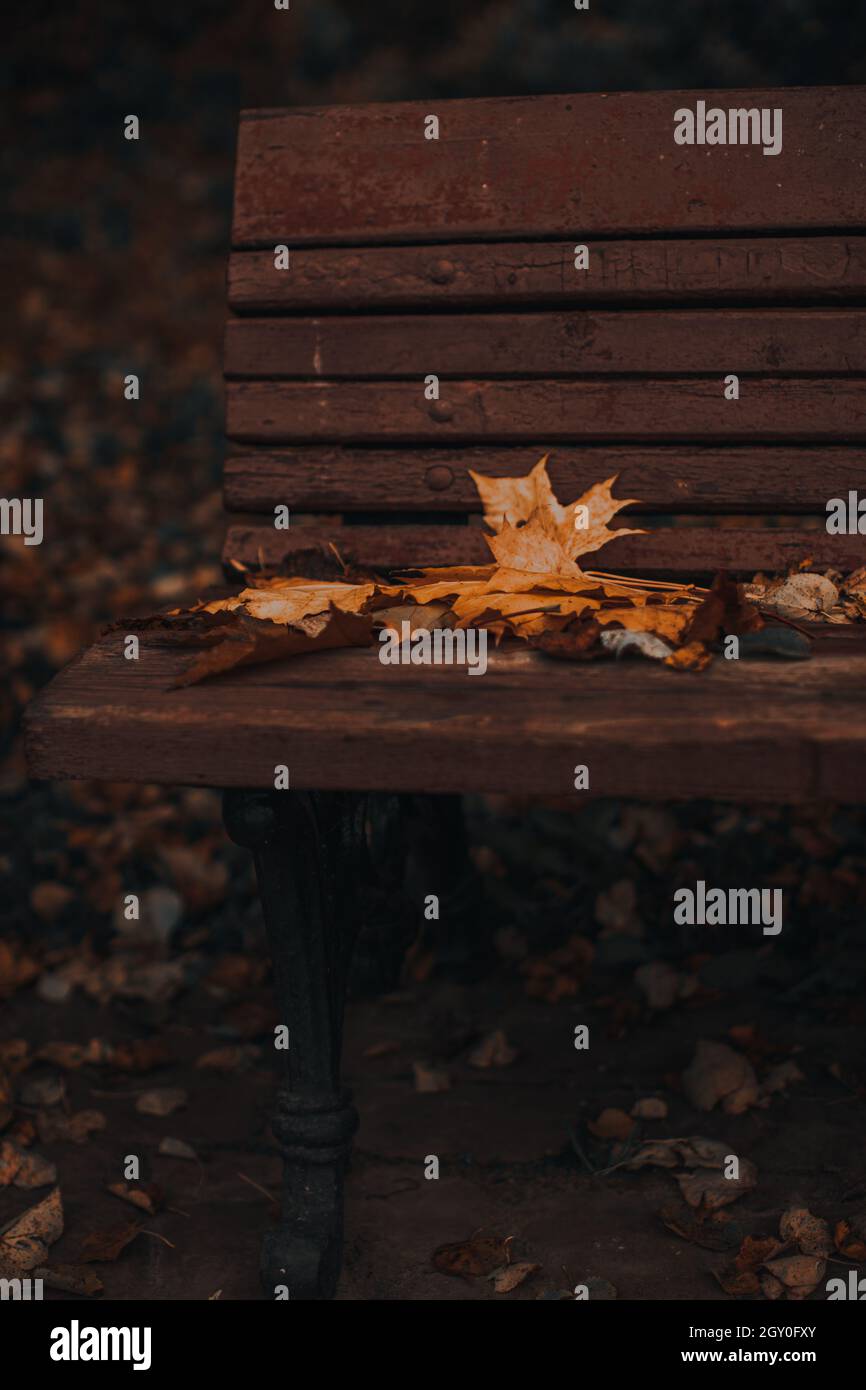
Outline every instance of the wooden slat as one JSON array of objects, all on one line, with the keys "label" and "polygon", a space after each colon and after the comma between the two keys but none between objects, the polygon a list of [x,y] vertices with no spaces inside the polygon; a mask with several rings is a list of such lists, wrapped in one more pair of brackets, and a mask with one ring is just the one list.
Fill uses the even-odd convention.
[{"label": "wooden slat", "polygon": [[653,312],[654,311],[570,312],[294,318],[229,319],[225,329],[225,375],[230,378],[422,379],[431,372],[442,378],[552,377],[575,374],[770,373],[774,375],[866,373],[866,310],[706,310]]},{"label": "wooden slat", "polygon": [[188,658],[143,640],[139,662],[124,661],[119,634],[84,653],[43,691],[27,714],[27,749],[31,773],[38,778],[79,777],[198,785],[272,787],[276,763],[288,764],[292,788],[345,788],[443,792],[502,792],[573,795],[574,765],[589,765],[590,794],[654,799],[705,797],[761,801],[860,800],[866,774],[866,728],[861,695],[866,681],[866,652],[841,644],[840,652],[797,663],[718,661],[701,675],[681,675],[647,662],[554,663],[524,649],[490,650],[487,674],[476,678],[452,667],[382,667],[374,649],[326,653],[239,671],[192,688],[170,690],[170,683]]},{"label": "wooden slat", "polygon": [[[583,447],[558,446],[551,451],[548,469],[557,497],[573,501],[597,481],[618,474],[617,495],[642,498],[642,505],[629,511],[756,512],[824,512],[827,501],[864,486],[864,451],[840,446],[711,447],[677,446],[646,448],[635,446]],[[283,503],[300,512],[407,511],[480,512],[481,500],[468,470],[494,477],[525,476],[540,454],[526,445],[495,448],[352,448],[304,446],[280,449],[253,446],[225,460],[224,499],[229,511],[263,512]]]},{"label": "wooden slat", "polygon": [[[323,560],[339,569],[333,546],[345,564],[353,563],[364,569],[404,569],[416,566],[490,563],[492,556],[480,527],[460,525],[295,525],[283,532],[264,521],[235,522],[228,530],[222,558],[227,565],[236,560],[249,567],[285,568],[294,573],[318,573]],[[829,536],[825,530],[765,528],[694,527],[659,527],[642,536],[628,536],[613,542],[585,561],[586,567],[612,571],[693,576],[722,569],[750,576],[760,570],[781,572],[811,556],[817,566],[852,570],[866,563],[866,536]]]},{"label": "wooden slat", "polygon": [[292,252],[289,271],[275,269],[273,251],[233,252],[229,259],[228,296],[232,311],[243,313],[360,309],[408,309],[486,307],[501,309],[528,304],[621,303],[646,304],[696,300],[722,303],[760,301],[838,302],[866,296],[866,237],[730,238],[590,243],[589,270],[574,270],[574,243],[507,243],[424,246],[300,248]]},{"label": "wooden slat", "polygon": [[[674,233],[866,227],[866,182],[861,165],[866,136],[866,86],[543,96],[305,108],[241,113],[232,242],[236,247],[474,239]],[[783,148],[777,156],[765,156],[758,146],[675,144],[675,112],[700,101],[711,107],[783,109]],[[440,139],[424,139],[426,115],[440,116]]]},{"label": "wooden slat", "polygon": [[355,443],[452,441],[529,442],[541,450],[553,442],[586,439],[745,442],[795,440],[799,442],[866,441],[866,383],[862,380],[753,379],[742,382],[739,401],[724,400],[722,377],[712,379],[628,380],[570,382],[526,380],[446,382],[438,401],[425,400],[422,383],[372,382],[318,383],[296,382],[229,382],[226,392],[228,436],[241,441],[351,441]]}]

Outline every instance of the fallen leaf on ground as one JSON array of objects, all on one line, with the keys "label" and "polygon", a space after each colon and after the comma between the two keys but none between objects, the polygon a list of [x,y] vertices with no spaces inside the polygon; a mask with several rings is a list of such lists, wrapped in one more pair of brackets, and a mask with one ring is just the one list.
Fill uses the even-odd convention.
[{"label": "fallen leaf on ground", "polygon": [[463,1241],[442,1245],[433,1252],[432,1263],[439,1272],[453,1276],[467,1278],[487,1276],[509,1263],[509,1248],[512,1237],[504,1238],[493,1235],[485,1235],[480,1231]]},{"label": "fallen leaf on ground", "polygon": [[160,1155],[187,1160],[197,1161],[198,1156],[193,1148],[184,1141],[171,1137],[164,1137],[157,1148]]},{"label": "fallen leaf on ground", "polygon": [[775,1301],[783,1297],[785,1291],[785,1287],[781,1280],[767,1270],[762,1270],[760,1277],[760,1290],[768,1300]]},{"label": "fallen leaf on ground", "polygon": [[93,1270],[81,1266],[66,1264],[50,1264],[33,1270],[32,1278],[42,1278],[47,1287],[63,1292],[86,1296],[94,1296],[104,1291],[104,1285]]},{"label": "fallen leaf on ground", "polygon": [[196,1069],[215,1070],[224,1072],[245,1071],[261,1057],[261,1048],[251,1044],[240,1044],[212,1050],[200,1056],[195,1063]]},{"label": "fallen leaf on ground", "polygon": [[0,939],[0,998],[9,997],[18,990],[29,984],[41,974],[41,967],[38,962],[16,943],[5,937]]},{"label": "fallen leaf on ground", "polygon": [[681,1161],[677,1151],[670,1141],[659,1140],[649,1142],[641,1147],[636,1154],[625,1160],[624,1166],[629,1169],[635,1171],[645,1167],[677,1168]]},{"label": "fallen leaf on ground", "polygon": [[35,914],[44,922],[52,923],[58,918],[68,904],[73,900],[75,895],[67,886],[56,882],[44,881],[33,888],[30,895],[30,905]]},{"label": "fallen leaf on ground", "polygon": [[564,946],[542,957],[530,957],[521,962],[520,971],[526,978],[525,991],[530,997],[541,998],[550,1003],[556,1003],[563,998],[574,996],[587,977],[595,954],[595,949],[592,943],[576,933],[568,939]]},{"label": "fallen leaf on ground", "polygon": [[635,972],[635,982],[643,993],[650,1008],[661,1011],[672,1007],[678,998],[685,997],[690,988],[689,978],[674,969],[665,962],[655,961],[640,965]]},{"label": "fallen leaf on ground", "polygon": [[748,1159],[739,1159],[739,1178],[729,1178],[703,1170],[675,1175],[684,1199],[690,1206],[707,1211],[715,1211],[737,1200],[755,1187],[757,1183],[757,1168]]},{"label": "fallen leaf on ground", "polygon": [[666,1102],[662,1099],[654,1097],[648,1097],[636,1101],[631,1110],[631,1114],[635,1119],[658,1120],[666,1118],[668,1114],[668,1107]]},{"label": "fallen leaf on ground", "polygon": [[805,1080],[804,1074],[793,1060],[787,1060],[771,1067],[761,1083],[760,1088],[761,1095],[766,1097],[771,1096],[785,1090],[789,1085]]},{"label": "fallen leaf on ground", "polygon": [[80,1244],[79,1259],[82,1263],[101,1262],[114,1262],[142,1229],[142,1225],[136,1221],[106,1228],[91,1233]]},{"label": "fallen leaf on ground", "polygon": [[684,1091],[691,1104],[705,1111],[712,1110],[719,1101],[727,1114],[741,1114],[759,1100],[759,1089],[756,1075],[750,1061],[726,1044],[704,1040],[699,1040],[694,1059],[682,1077]]},{"label": "fallen leaf on ground", "polygon": [[83,1110],[70,1115],[60,1112],[40,1111],[36,1118],[38,1134],[42,1143],[65,1141],[81,1144],[85,1143],[91,1133],[105,1129],[107,1124],[106,1117],[100,1112],[93,1110]]},{"label": "fallen leaf on ground", "polygon": [[684,1202],[668,1204],[661,1208],[658,1214],[664,1225],[671,1231],[685,1240],[702,1248],[718,1251],[731,1249],[738,1239],[735,1228],[731,1224],[715,1215],[704,1212],[696,1212]]},{"label": "fallen leaf on ground", "polygon": [[493,1284],[494,1292],[498,1294],[509,1293],[532,1276],[540,1271],[542,1265],[529,1261],[523,1261],[503,1266],[493,1272],[489,1277]]},{"label": "fallen leaf on ground", "polygon": [[58,1105],[66,1099],[66,1090],[65,1083],[62,1077],[55,1075],[29,1079],[21,1088],[21,1100],[23,1105],[37,1107],[52,1107]]},{"label": "fallen leaf on ground", "polygon": [[834,1229],[834,1241],[837,1251],[846,1258],[859,1263],[866,1261],[866,1221],[862,1222],[863,1230],[861,1235],[848,1221],[843,1219],[837,1222]]},{"label": "fallen leaf on ground", "polygon": [[188,1093],[180,1088],[165,1087],[152,1089],[142,1093],[137,1099],[135,1108],[140,1113],[163,1118],[188,1104]]},{"label": "fallen leaf on ground", "polygon": [[0,1277],[16,1277],[46,1262],[48,1248],[58,1240],[63,1232],[64,1221],[62,1201],[59,1188],[55,1189],[35,1206],[10,1222],[0,1233]]},{"label": "fallen leaf on ground", "polygon": [[115,1070],[133,1073],[144,1073],[169,1064],[174,1060],[167,1043],[161,1038],[150,1038],[110,1045],[106,1060]]},{"label": "fallen leaf on ground", "polygon": [[45,1043],[35,1055],[36,1060],[44,1061],[61,1067],[67,1070],[77,1070],[88,1061],[95,1060],[88,1053],[88,1049],[81,1044],[58,1042]]},{"label": "fallen leaf on ground", "polygon": [[639,937],[643,935],[644,927],[637,913],[637,891],[633,880],[624,879],[616,882],[596,896],[594,912],[596,920],[602,927],[602,936],[621,935],[632,937]]},{"label": "fallen leaf on ground", "polygon": [[19,1188],[32,1189],[57,1183],[57,1172],[55,1165],[40,1155],[22,1148],[17,1144],[8,1140],[0,1144],[0,1186],[14,1185]]},{"label": "fallen leaf on ground", "polygon": [[487,1034],[476,1046],[469,1055],[468,1061],[471,1066],[482,1069],[508,1066],[514,1061],[518,1054],[516,1050],[509,1045],[505,1033],[500,1029]]},{"label": "fallen leaf on ground", "polygon": [[161,1208],[163,1204],[163,1197],[161,1191],[155,1183],[143,1184],[119,1181],[108,1185],[107,1189],[110,1193],[150,1214],[156,1214]]},{"label": "fallen leaf on ground", "polygon": [[413,1064],[414,1088],[418,1093],[437,1093],[450,1090],[451,1086],[450,1075],[446,1069],[416,1060]]},{"label": "fallen leaf on ground", "polygon": [[784,1212],[780,1220],[780,1235],[783,1241],[796,1244],[802,1254],[823,1257],[829,1256],[834,1245],[828,1222],[811,1214],[806,1208],[790,1208]]},{"label": "fallen leaf on ground", "polygon": [[749,1235],[743,1240],[735,1260],[720,1271],[713,1271],[714,1275],[724,1290],[731,1296],[737,1298],[758,1296],[762,1291],[762,1279],[768,1277],[762,1269],[766,1261],[775,1257],[784,1247],[783,1243],[773,1236],[759,1237]]},{"label": "fallen leaf on ground", "polygon": [[750,1235],[744,1238],[735,1262],[738,1269],[757,1269],[767,1261],[774,1258],[784,1248],[782,1242],[773,1236],[760,1236]]},{"label": "fallen leaf on ground", "polygon": [[599,1115],[596,1120],[588,1122],[587,1127],[595,1137],[604,1140],[616,1139],[621,1140],[628,1139],[635,1128],[635,1121],[624,1110],[616,1108],[606,1108]]},{"label": "fallen leaf on ground", "polygon": [[790,1299],[803,1299],[809,1296],[822,1280],[826,1271],[826,1263],[824,1259],[808,1255],[794,1255],[773,1259],[765,1263],[766,1270],[785,1287]]}]

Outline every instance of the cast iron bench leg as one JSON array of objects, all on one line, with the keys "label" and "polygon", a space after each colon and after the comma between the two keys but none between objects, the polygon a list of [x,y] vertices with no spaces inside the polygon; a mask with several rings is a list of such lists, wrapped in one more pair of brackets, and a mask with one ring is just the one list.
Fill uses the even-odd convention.
[{"label": "cast iron bench leg", "polygon": [[263,1286],[271,1299],[282,1285],[291,1299],[327,1299],[334,1295],[342,1258],[343,1184],[345,1166],[357,1118],[349,1093],[340,1086],[340,1057],[344,998],[353,944],[360,924],[370,865],[365,833],[366,797],[357,793],[226,791],[223,811],[230,838],[254,852],[260,895],[272,954],[279,1019],[289,1028],[289,1048],[279,1054],[285,1065],[285,1082],[280,1091],[273,1129],[284,1159],[283,1213],[279,1227],[265,1238],[261,1270]]}]

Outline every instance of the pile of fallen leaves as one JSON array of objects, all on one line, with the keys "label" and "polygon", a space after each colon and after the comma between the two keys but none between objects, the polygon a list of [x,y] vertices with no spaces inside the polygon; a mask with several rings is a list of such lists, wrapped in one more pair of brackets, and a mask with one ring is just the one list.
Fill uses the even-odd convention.
[{"label": "pile of fallen leaves", "polygon": [[400,631],[407,620],[412,631],[432,627],[485,628],[499,641],[506,637],[522,639],[553,657],[581,659],[607,652],[618,656],[629,647],[678,669],[703,669],[712,659],[711,644],[724,634],[754,633],[765,625],[758,608],[733,581],[720,574],[710,591],[695,586],[622,577],[582,568],[578,560],[620,536],[644,532],[609,528],[613,516],[636,500],[613,498],[614,477],[594,485],[576,502],[563,506],[552,491],[545,455],[526,477],[491,478],[471,473],[483,503],[493,561],[488,565],[423,569],[390,583],[370,578],[355,582],[259,576],[239,593],[143,621],[141,625],[182,646],[199,647],[199,655],[176,682],[182,686],[239,666],[336,647],[371,645],[384,627]]}]

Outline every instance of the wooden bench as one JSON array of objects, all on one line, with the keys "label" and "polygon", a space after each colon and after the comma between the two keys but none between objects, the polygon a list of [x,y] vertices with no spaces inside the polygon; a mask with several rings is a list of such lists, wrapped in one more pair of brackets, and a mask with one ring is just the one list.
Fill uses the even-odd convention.
[{"label": "wooden bench", "polygon": [[[866,414],[866,87],[543,97],[244,112],[240,125],[226,339],[228,572],[265,565],[314,576],[340,572],[339,563],[374,569],[487,560],[472,470],[520,476],[548,449],[553,486],[565,501],[616,472],[619,495],[638,497],[651,534],[614,541],[603,553],[603,569],[699,579],[721,568],[745,577],[801,562],[850,570],[866,561],[866,536],[827,534],[825,503],[862,485]],[[408,808],[401,794],[491,792],[574,795],[574,766],[587,764],[594,796],[857,802],[866,789],[866,651],[857,628],[828,627],[807,663],[718,660],[700,676],[630,662],[554,663],[529,650],[501,649],[480,681],[453,667],[383,667],[375,650],[347,650],[236,671],[193,688],[169,689],[182,657],[154,640],[129,662],[115,631],[78,658],[37,698],[28,719],[29,763],[35,778],[83,777],[226,787],[229,833],[254,851],[290,1051],[274,1129],[285,1154],[285,1213],[262,1258],[265,1289],[286,1284],[292,1298],[332,1295],[340,1263],[343,1164],[357,1117],[338,1079],[342,1001],[352,939],[370,902],[363,888],[375,866],[378,829]],[[674,113],[703,99],[708,107],[783,110],[783,151],[772,156],[753,145],[677,145]],[[288,765],[292,791],[273,791],[275,765]],[[291,528],[275,529],[274,507],[291,506]],[[740,400],[725,399],[724,377],[740,377]],[[288,247],[289,268],[276,269],[275,247]],[[439,399],[424,395],[428,376],[439,377]]]}]

